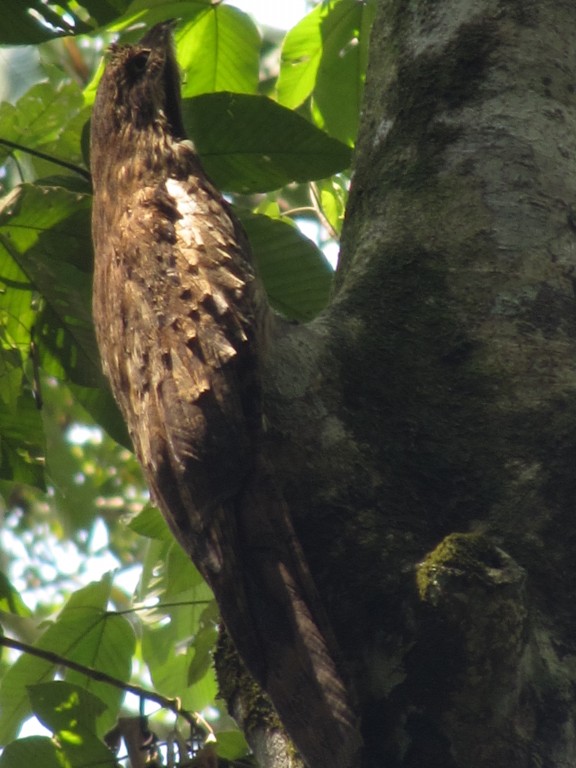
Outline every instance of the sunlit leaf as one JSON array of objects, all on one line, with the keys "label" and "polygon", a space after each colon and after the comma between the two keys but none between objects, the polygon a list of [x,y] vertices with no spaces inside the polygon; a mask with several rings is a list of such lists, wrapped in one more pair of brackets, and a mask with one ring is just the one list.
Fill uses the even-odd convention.
[{"label": "sunlit leaf", "polygon": [[335,235],[339,236],[342,228],[348,195],[348,183],[346,178],[341,175],[337,175],[314,183],[313,188],[314,193],[324,218]]},{"label": "sunlit leaf", "polygon": [[322,19],[328,14],[331,4],[319,3],[316,7],[287,33],[282,46],[281,57],[281,64],[277,86],[279,102],[286,107],[295,108],[301,105],[310,95],[314,88],[323,50],[323,43],[321,29]]},{"label": "sunlit leaf", "polygon": [[200,94],[221,91],[232,91],[240,93],[256,93],[258,84],[259,57],[261,41],[257,28],[250,17],[236,8],[227,5],[215,4],[208,7],[177,31],[176,40],[178,46],[179,62],[185,73],[185,78],[182,88],[183,96],[188,97]]},{"label": "sunlit leaf", "polygon": [[135,517],[130,521],[129,526],[132,530],[141,535],[152,539],[156,539],[167,542],[173,542],[173,535],[169,529],[165,520],[158,508],[149,504]]},{"label": "sunlit leaf", "polygon": [[331,135],[350,145],[354,143],[357,131],[363,90],[370,28],[376,4],[370,0],[339,0],[333,4],[329,13],[321,21],[321,31],[323,42],[323,50],[313,94],[315,112],[318,124]]},{"label": "sunlit leaf", "polygon": [[319,125],[331,135],[348,144],[353,144],[356,135],[367,60],[370,29],[375,9],[374,0],[331,0],[319,4],[298,24],[287,34],[282,47],[281,67],[277,86],[279,103],[292,108],[298,107],[312,95],[314,100],[314,115]]}]

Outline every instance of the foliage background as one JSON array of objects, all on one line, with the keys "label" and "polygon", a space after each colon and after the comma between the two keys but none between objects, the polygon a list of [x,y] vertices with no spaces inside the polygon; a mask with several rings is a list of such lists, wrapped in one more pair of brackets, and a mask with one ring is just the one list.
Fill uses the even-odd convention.
[{"label": "foliage background", "polygon": [[[122,713],[140,711],[150,714],[150,726],[164,741],[175,728],[187,732],[187,724],[145,696],[144,688],[168,698],[179,697],[184,710],[204,713],[216,732],[219,756],[244,761],[247,745],[219,704],[210,655],[217,635],[218,613],[208,588],[171,537],[158,511],[151,505],[127,435],[101,373],[90,313],[92,258],[90,235],[89,119],[106,45],[116,39],[131,43],[155,22],[177,16],[176,44],[182,72],[185,122],[210,175],[235,204],[247,231],[272,304],[287,317],[303,322],[315,316],[328,302],[332,272],[317,242],[338,237],[344,215],[351,153],[357,129],[373,3],[343,0],[318,3],[287,35],[263,29],[233,5],[197,1],[82,0],[52,4],[1,0],[1,38],[3,65],[8,98],[0,104],[0,352],[0,617],[5,647],[12,639],[49,653],[45,658],[4,648],[0,663],[0,766],[21,766],[35,760],[44,766],[114,765],[116,759],[102,741]],[[33,716],[56,737],[18,736],[23,723]],[[57,663],[68,660],[116,678],[117,687]],[[303,221],[318,232],[316,244],[301,233]],[[141,697],[125,696],[128,685],[144,687]]]}]

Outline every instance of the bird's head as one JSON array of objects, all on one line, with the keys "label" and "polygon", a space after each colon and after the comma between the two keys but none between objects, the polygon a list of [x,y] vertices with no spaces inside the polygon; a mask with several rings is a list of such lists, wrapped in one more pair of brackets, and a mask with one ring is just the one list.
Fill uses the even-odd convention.
[{"label": "bird's head", "polygon": [[122,132],[127,126],[136,131],[158,128],[178,139],[185,138],[180,105],[180,78],[172,41],[173,22],[164,22],[153,27],[136,45],[112,45],[106,67],[99,86],[92,117],[92,134],[105,146],[109,146],[122,137]]}]

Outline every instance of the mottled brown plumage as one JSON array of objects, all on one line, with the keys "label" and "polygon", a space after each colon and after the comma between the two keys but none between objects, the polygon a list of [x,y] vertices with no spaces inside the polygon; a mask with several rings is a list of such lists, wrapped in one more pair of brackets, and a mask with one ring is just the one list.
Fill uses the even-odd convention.
[{"label": "mottled brown plumage", "polygon": [[260,450],[261,416],[259,363],[267,345],[273,319],[253,267],[245,234],[225,200],[207,178],[183,128],[180,111],[178,70],[171,44],[170,24],[159,24],[136,45],[113,48],[98,91],[92,118],[91,160],[94,188],[93,235],[95,249],[94,320],[104,368],[123,414],[153,494],[172,529],[213,589],[224,620],[249,669],[270,695],[290,733],[309,763],[322,764],[317,755],[328,756],[329,766],[349,766],[358,746],[355,722],[322,625],[316,593],[282,500]]}]

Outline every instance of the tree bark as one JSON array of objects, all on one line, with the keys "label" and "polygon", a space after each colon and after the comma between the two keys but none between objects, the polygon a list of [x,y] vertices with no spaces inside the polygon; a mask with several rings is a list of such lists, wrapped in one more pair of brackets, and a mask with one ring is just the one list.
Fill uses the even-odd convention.
[{"label": "tree bark", "polygon": [[572,520],[576,493],[576,45],[576,5],[570,0],[516,2],[512,0],[381,0],[374,25],[363,115],[334,299],[329,309],[311,325],[289,329],[276,342],[265,369],[266,447],[316,584],[331,619],[355,693],[364,739],[363,768],[520,768],[575,765],[575,613],[576,561]]}]

